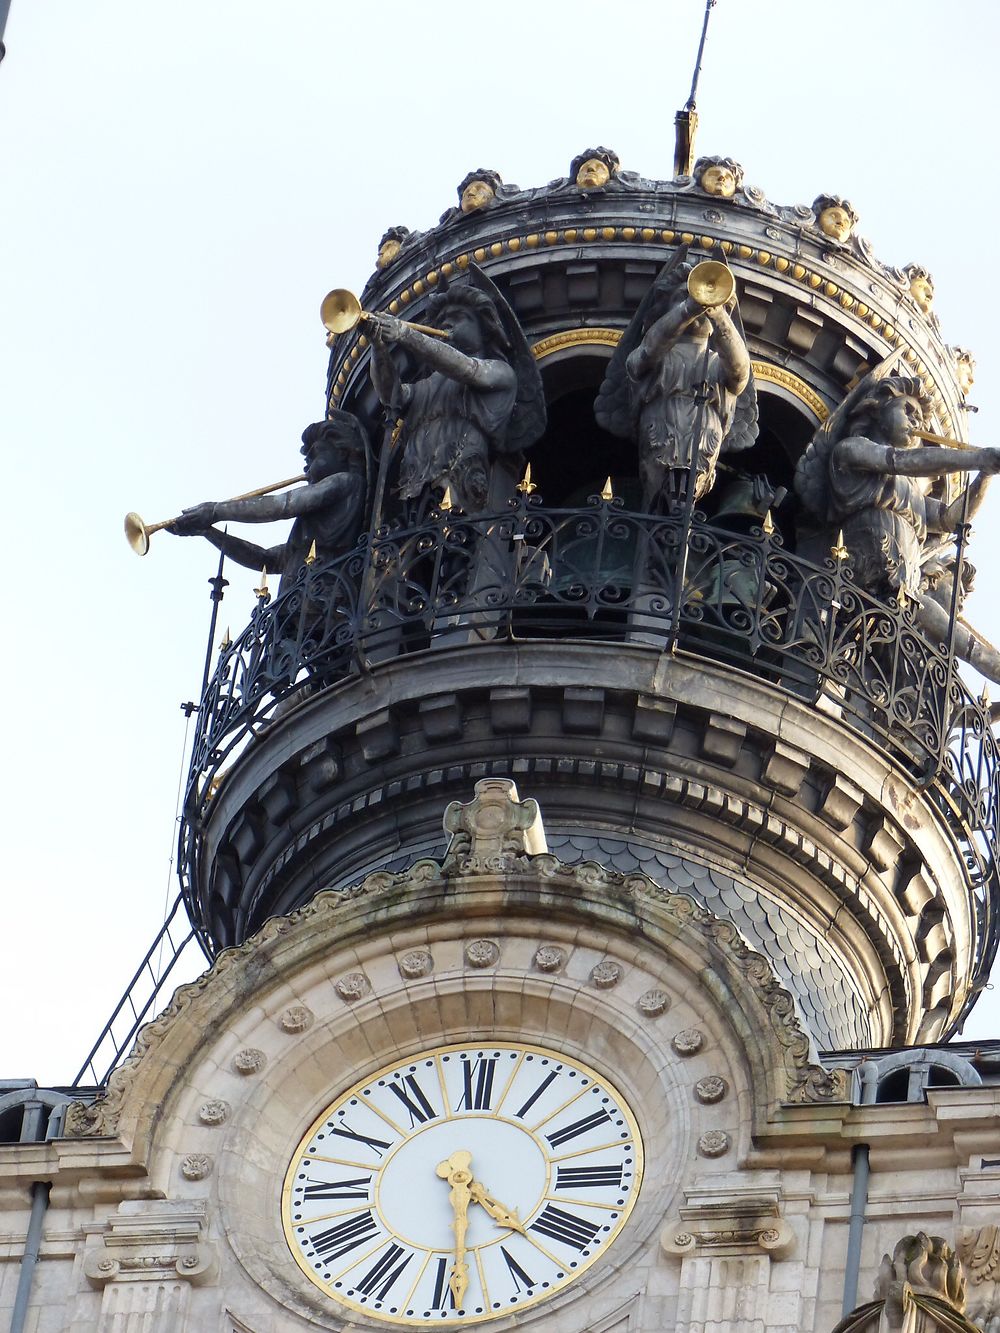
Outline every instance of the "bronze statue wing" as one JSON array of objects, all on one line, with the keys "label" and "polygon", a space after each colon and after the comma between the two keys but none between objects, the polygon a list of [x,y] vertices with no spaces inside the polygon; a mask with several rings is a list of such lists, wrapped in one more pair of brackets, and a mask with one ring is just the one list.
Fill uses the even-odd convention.
[{"label": "bronze statue wing", "polygon": [[363,513],[368,514],[370,509],[375,475],[375,466],[372,448],[367,431],[358,417],[352,412],[337,408],[331,408],[328,412],[328,419],[338,424],[341,433],[345,438],[345,444],[349,439],[359,451],[363,453],[365,470],[365,485]]},{"label": "bronze statue wing", "polygon": [[667,262],[649,287],[621,338],[609,363],[594,404],[594,415],[599,427],[618,437],[632,438],[633,425],[626,360],[640,343],[644,324],[651,305],[673,284],[670,278],[687,257],[688,245],[681,245]]},{"label": "bronze statue wing", "polygon": [[834,448],[846,435],[847,422],[856,407],[875,385],[895,370],[902,355],[902,349],[897,349],[876,366],[855,385],[816,431],[812,440],[796,465],[794,488],[807,511],[815,518],[824,521],[832,521],[829,502],[829,459]]},{"label": "bronze statue wing", "polygon": [[494,303],[510,347],[510,362],[517,379],[517,394],[514,408],[503,443],[503,453],[517,453],[530,448],[544,433],[547,417],[543,386],[539,369],[515,312],[488,275],[475,264],[470,262],[468,270],[470,283],[489,296]]}]

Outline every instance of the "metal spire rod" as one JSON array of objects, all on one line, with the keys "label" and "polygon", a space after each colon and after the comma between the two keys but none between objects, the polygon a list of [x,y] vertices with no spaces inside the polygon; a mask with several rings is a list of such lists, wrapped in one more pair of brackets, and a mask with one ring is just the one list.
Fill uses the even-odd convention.
[{"label": "metal spire rod", "polygon": [[675,114],[675,137],[674,170],[675,176],[690,175],[694,165],[694,144],[698,121],[696,106],[696,97],[698,81],[701,70],[710,13],[717,0],[706,0],[705,12],[692,81],[689,99],[683,108]]},{"label": "metal spire rod", "polygon": [[706,0],[706,5],[702,29],[691,86],[690,96],[685,106],[685,110],[694,110],[696,105],[696,96],[698,80],[701,70],[710,14],[718,0]]}]

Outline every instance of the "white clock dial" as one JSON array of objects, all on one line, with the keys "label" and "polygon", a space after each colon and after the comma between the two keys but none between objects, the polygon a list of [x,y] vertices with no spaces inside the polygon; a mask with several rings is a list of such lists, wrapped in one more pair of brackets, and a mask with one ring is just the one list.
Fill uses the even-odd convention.
[{"label": "white clock dial", "polygon": [[559,1290],[599,1259],[621,1230],[635,1202],[642,1172],[642,1147],[637,1123],[618,1091],[591,1069],[543,1048],[499,1042],[490,1046],[443,1046],[391,1066],[343,1094],[311,1126],[288,1169],[283,1192],[283,1218],[287,1241],[302,1270],[329,1296],[376,1319],[399,1323],[473,1323],[522,1309]]}]

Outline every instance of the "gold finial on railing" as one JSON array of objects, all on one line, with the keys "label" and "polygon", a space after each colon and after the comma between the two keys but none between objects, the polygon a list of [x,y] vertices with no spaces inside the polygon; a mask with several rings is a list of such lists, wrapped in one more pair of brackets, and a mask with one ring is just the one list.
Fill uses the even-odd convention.
[{"label": "gold finial on railing", "polygon": [[529,461],[526,465],[524,475],[521,481],[517,484],[516,489],[519,493],[525,496],[529,496],[537,490],[537,485],[531,479],[531,465]]},{"label": "gold finial on railing", "polygon": [[984,681],[982,692],[979,699],[980,705],[984,711],[989,710],[991,701],[988,684]]},{"label": "gold finial on railing", "polygon": [[775,526],[770,509],[768,509],[762,521],[762,530],[765,535],[769,537],[775,532]]},{"label": "gold finial on railing", "polygon": [[227,626],[223,637],[219,644],[219,651],[227,651],[231,645],[232,641],[229,627]]},{"label": "gold finial on railing", "polygon": [[450,485],[446,485],[444,492],[438,504],[439,511],[447,513],[453,508],[453,502],[450,487]]},{"label": "gold finial on railing", "polygon": [[269,597],[269,592],[267,580],[267,569],[265,565],[261,571],[261,580],[260,585],[253,590],[256,597],[262,601]]},{"label": "gold finial on railing", "polygon": [[601,493],[601,499],[607,502],[611,501],[615,498],[612,487],[612,480],[609,474]]},{"label": "gold finial on railing", "polygon": [[849,556],[849,551],[845,544],[843,530],[840,528],[836,542],[831,549],[831,555],[833,559],[839,562],[847,560]]},{"label": "gold finial on railing", "polygon": [[315,539],[313,539],[308,552],[304,560],[305,566],[311,566],[317,562],[318,557],[316,543]]}]

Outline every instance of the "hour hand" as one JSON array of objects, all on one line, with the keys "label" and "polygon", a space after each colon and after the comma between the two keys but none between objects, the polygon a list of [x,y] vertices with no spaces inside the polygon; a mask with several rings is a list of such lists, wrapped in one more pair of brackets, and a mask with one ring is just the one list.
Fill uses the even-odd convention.
[{"label": "hour hand", "polygon": [[490,1194],[482,1183],[478,1181],[472,1181],[469,1187],[470,1198],[482,1207],[492,1219],[502,1226],[526,1235],[525,1227],[518,1216],[517,1211],[509,1209]]}]

